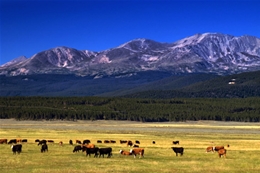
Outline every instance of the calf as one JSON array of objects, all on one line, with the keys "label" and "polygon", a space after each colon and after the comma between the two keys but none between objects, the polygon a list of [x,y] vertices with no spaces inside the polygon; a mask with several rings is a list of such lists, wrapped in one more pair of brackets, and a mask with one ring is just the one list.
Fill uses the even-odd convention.
[{"label": "calf", "polygon": [[90,158],[91,154],[94,154],[94,157],[97,157],[99,148],[86,148],[86,156],[89,156]]},{"label": "calf", "polygon": [[15,144],[17,145],[12,145],[11,147],[13,154],[17,154],[16,153],[20,154],[22,151],[22,145],[20,144]]},{"label": "calf", "polygon": [[45,152],[46,150],[48,153],[48,148],[47,144],[43,144],[41,147],[41,153]]},{"label": "calf", "polygon": [[123,155],[131,155],[133,154],[127,151],[120,150],[119,153]]},{"label": "calf", "polygon": [[81,149],[82,151],[82,149],[81,145],[78,145],[74,147],[73,154],[75,152],[79,152]]},{"label": "calf", "polygon": [[225,159],[226,157],[226,149],[220,149],[219,148],[218,153],[220,159],[222,155]]},{"label": "calf", "polygon": [[106,147],[108,148],[99,148],[98,153],[99,153],[99,157],[101,157],[102,154],[103,157],[104,159],[104,155],[107,154],[108,156],[107,155],[108,158],[112,156],[112,148],[110,147]]},{"label": "calf", "polygon": [[172,149],[176,154],[177,157],[178,155],[179,152],[182,157],[184,150],[184,148],[183,147],[171,147]]},{"label": "calf", "polygon": [[130,152],[130,153],[134,155],[134,158],[136,158],[136,155],[139,154],[139,158],[144,157],[144,149],[142,148],[133,148],[135,149],[131,149]]}]

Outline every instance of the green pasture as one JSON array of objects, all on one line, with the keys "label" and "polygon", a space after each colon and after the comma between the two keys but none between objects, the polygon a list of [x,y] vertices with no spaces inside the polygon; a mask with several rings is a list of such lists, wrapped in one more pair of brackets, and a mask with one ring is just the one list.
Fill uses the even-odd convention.
[{"label": "green pasture", "polygon": [[[203,172],[207,173],[260,172],[260,124],[234,124],[229,126],[227,123],[222,124],[206,123],[202,125],[191,123],[168,124],[160,123],[142,123],[128,122],[123,125],[120,121],[113,121],[113,123],[79,122],[34,122],[32,121],[27,123],[14,121],[10,124],[6,124],[0,119],[0,138],[14,139],[12,138],[28,139],[28,143],[24,143],[21,155],[13,155],[9,144],[0,144],[0,167],[1,173],[20,173],[24,172],[33,173],[79,173],[83,172],[96,173],[153,173],[167,173],[176,172],[199,173]],[[86,157],[85,152],[73,153],[72,151],[75,145],[68,145],[71,138],[75,144],[76,139],[81,140],[88,139],[98,147],[112,147],[114,155],[110,158],[102,158]],[[144,158],[135,158],[132,156],[123,156],[118,153],[120,149],[127,150],[131,149],[124,144],[120,144],[119,140],[140,140],[140,147],[145,148]],[[228,143],[231,147],[227,148],[227,158],[218,158],[217,153],[205,153],[206,146],[222,145],[227,146]],[[54,140],[55,144],[48,144],[49,150],[47,153],[40,153],[40,147],[34,141],[36,139],[47,139]],[[184,155],[176,157],[171,148],[174,140],[180,140],[180,146],[184,147]],[[116,140],[116,144],[98,144],[96,140]],[[63,146],[58,145],[59,140],[64,142]],[[153,139],[157,144],[152,144]],[[79,125],[85,128],[77,128]]]}]

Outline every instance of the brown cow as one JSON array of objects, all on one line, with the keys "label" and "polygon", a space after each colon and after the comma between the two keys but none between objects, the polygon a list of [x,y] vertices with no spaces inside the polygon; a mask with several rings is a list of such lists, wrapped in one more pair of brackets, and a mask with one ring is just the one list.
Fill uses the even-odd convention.
[{"label": "brown cow", "polygon": [[7,139],[0,139],[0,144],[7,144]]},{"label": "brown cow", "polygon": [[134,158],[136,158],[136,155],[139,154],[139,158],[144,157],[144,149],[142,148],[134,148],[130,150],[130,153],[134,155]]},{"label": "brown cow", "polygon": [[226,149],[220,149],[219,148],[218,153],[220,159],[222,155],[225,159],[226,157]]},{"label": "brown cow", "polygon": [[60,140],[59,145],[62,146],[63,144],[62,140],[61,142]]},{"label": "brown cow", "polygon": [[213,147],[214,146],[210,146],[206,148],[206,153],[209,152],[214,152]]},{"label": "brown cow", "polygon": [[133,154],[127,151],[121,150],[118,152],[123,155],[131,155]]},{"label": "brown cow", "polygon": [[76,144],[82,144],[80,140],[76,140]]}]

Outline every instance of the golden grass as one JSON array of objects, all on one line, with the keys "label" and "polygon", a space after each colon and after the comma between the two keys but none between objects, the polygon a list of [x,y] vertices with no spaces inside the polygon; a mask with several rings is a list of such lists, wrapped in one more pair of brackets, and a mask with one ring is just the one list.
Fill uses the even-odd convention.
[{"label": "golden grass", "polygon": [[[25,172],[50,173],[48,172],[63,173],[80,172],[103,173],[120,172],[129,173],[137,172],[148,173],[155,173],[184,172],[191,173],[202,172],[223,173],[260,172],[260,161],[259,157],[260,151],[260,137],[259,124],[255,123],[230,123],[230,127],[227,122],[205,122],[159,123],[122,122],[116,121],[80,121],[76,122],[50,121],[26,121],[0,120],[0,138],[26,138],[29,142],[23,145],[23,152],[19,155],[13,155],[10,146],[5,144],[0,145],[0,163],[1,173]],[[112,158],[98,158],[88,157],[83,153],[73,153],[72,151],[74,146],[68,144],[69,139],[76,140],[90,139],[92,143],[99,147],[106,147],[108,146],[113,148],[113,154]],[[125,145],[118,143],[120,139],[133,141],[138,140],[142,143],[139,145],[145,149],[145,157],[140,159],[132,156],[123,156],[118,153],[120,149],[129,150],[130,148]],[[212,145],[227,145],[231,145],[227,150],[227,158],[218,158],[217,153],[205,153],[206,147]],[[49,153],[40,153],[40,147],[33,141],[36,139],[51,139],[56,142],[53,144],[49,144]],[[184,155],[176,157],[174,152],[171,149],[173,140],[180,140],[180,146],[184,147]],[[96,140],[116,140],[117,144],[97,144]],[[64,141],[63,147],[58,145],[58,141]],[[151,144],[154,139],[156,144]]]}]

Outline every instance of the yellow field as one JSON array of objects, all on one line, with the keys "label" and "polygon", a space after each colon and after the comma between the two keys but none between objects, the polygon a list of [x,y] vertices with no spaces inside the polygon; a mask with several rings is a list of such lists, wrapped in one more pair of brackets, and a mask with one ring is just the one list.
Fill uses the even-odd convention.
[{"label": "yellow field", "polygon": [[[23,143],[23,152],[19,155],[13,155],[9,144],[0,144],[0,163],[1,173],[26,172],[35,172],[39,173],[43,172],[68,173],[74,172],[109,173],[113,172],[136,173],[156,173],[185,172],[195,173],[198,172],[226,172],[230,173],[235,172],[239,173],[244,172],[260,172],[260,123],[248,123],[201,121],[195,122],[146,123],[123,121],[79,121],[75,122],[61,121],[28,121],[0,120],[0,138],[14,139],[19,138],[24,139],[28,139],[28,143]],[[112,147],[114,155],[110,158],[100,158],[88,157],[83,153],[72,153],[74,146],[68,145],[71,138],[75,144],[76,139],[82,140],[88,139],[98,147]],[[131,149],[124,144],[120,144],[118,140],[138,140],[141,142],[140,147],[145,148],[144,158],[133,158],[133,156],[123,156],[118,153],[120,149],[127,150]],[[224,145],[225,147],[228,143],[231,147],[227,148],[227,158],[218,158],[217,153],[205,153],[206,146]],[[49,148],[49,153],[40,153],[40,147],[35,143],[35,139],[50,139],[56,142],[53,144],[48,144]],[[175,140],[180,140],[180,146],[184,147],[184,155],[176,157],[171,148]],[[96,140],[115,140],[116,144],[98,144]],[[64,142],[63,146],[58,145],[59,140]],[[153,139],[157,144],[152,144]]]}]

